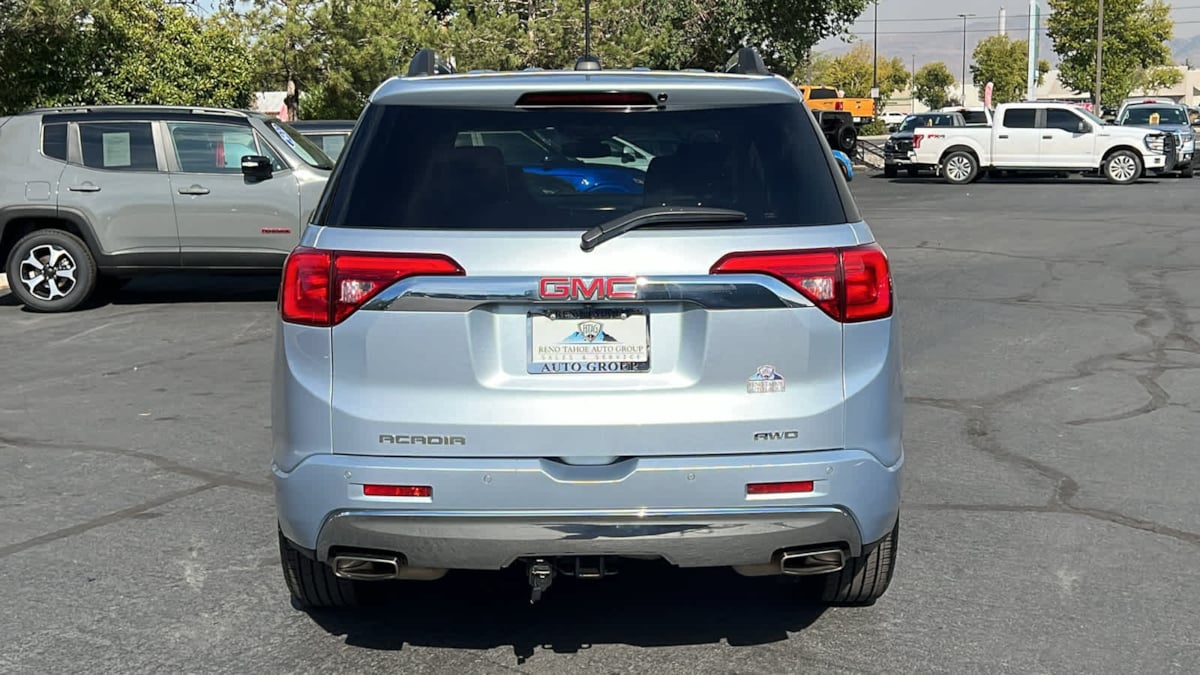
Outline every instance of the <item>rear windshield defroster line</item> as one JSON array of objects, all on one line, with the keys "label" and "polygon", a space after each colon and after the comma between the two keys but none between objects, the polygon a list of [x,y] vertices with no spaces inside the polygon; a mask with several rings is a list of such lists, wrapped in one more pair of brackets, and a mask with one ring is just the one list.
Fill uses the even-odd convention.
[{"label": "rear windshield defroster line", "polygon": [[854,208],[837,183],[831,161],[805,108],[798,102],[720,108],[613,113],[582,109],[495,109],[373,105],[365,111],[319,210],[317,224],[335,227],[406,229],[458,229],[583,230],[646,207],[681,206],[730,209],[746,213],[746,220],[730,227],[761,227],[841,224],[853,219]]}]

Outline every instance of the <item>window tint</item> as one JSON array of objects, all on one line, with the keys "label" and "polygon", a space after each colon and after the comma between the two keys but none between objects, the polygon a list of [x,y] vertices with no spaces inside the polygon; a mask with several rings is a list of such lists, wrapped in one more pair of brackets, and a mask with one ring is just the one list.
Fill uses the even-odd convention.
[{"label": "window tint", "polygon": [[[724,108],[626,113],[580,110],[496,110],[374,105],[366,110],[324,202],[318,221],[327,226],[403,228],[538,229],[584,229],[643,207],[666,205],[699,205],[737,209],[748,213],[747,227],[844,223],[848,214],[835,180],[834,171],[805,110],[799,103]],[[610,147],[618,139],[628,139],[653,154],[653,149],[668,149],[646,161],[626,164],[612,161]]]},{"label": "window tint", "polygon": [[832,99],[838,98],[836,89],[815,88],[810,90],[809,99],[813,100]]},{"label": "window tint", "polygon": [[1068,110],[1056,109],[1049,109],[1047,112],[1046,129],[1056,129],[1072,133],[1078,133],[1078,129],[1081,118],[1077,115]]},{"label": "window tint", "polygon": [[1003,126],[1012,129],[1029,129],[1036,128],[1036,122],[1037,110],[1032,108],[1026,108],[1024,109],[1010,109],[1005,112],[1003,120]]},{"label": "window tint", "polygon": [[64,161],[67,159],[67,123],[52,123],[43,126],[42,135],[42,151],[46,156]]},{"label": "window tint", "polygon": [[988,117],[986,111],[962,111],[961,114],[964,118],[964,122],[969,125],[982,124],[988,124]]},{"label": "window tint", "polygon": [[254,135],[250,127],[215,123],[169,122],[168,127],[175,149],[176,156],[181,172],[198,173],[241,173],[241,157],[259,154]]},{"label": "window tint", "polygon": [[158,169],[150,122],[86,122],[79,125],[83,164],[89,167],[109,170],[154,171]]}]

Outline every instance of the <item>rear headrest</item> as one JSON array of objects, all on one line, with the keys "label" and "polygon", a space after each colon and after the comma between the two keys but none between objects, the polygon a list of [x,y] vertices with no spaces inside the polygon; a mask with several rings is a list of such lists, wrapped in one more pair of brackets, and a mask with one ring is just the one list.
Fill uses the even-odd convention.
[{"label": "rear headrest", "polygon": [[734,172],[729,165],[730,147],[719,143],[699,143],[679,146],[673,155],[655,157],[648,166],[644,186],[644,204],[648,206],[671,205],[699,205],[732,206],[736,203],[735,198]]}]

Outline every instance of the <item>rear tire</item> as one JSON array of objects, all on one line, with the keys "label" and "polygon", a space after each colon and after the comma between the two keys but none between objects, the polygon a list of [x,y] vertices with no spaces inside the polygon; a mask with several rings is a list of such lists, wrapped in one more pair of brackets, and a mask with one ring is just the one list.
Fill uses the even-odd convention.
[{"label": "rear tire", "polygon": [[874,604],[889,587],[893,575],[898,541],[899,521],[898,519],[891,532],[883,539],[873,546],[860,557],[849,559],[842,570],[826,575],[819,580],[823,582],[820,599],[823,603],[838,606],[868,606]]},{"label": "rear tire", "polygon": [[337,577],[329,565],[309,558],[294,547],[280,532],[279,537],[280,556],[284,575],[289,591],[296,605],[304,609],[327,608],[350,608],[358,605],[358,582]]},{"label": "rear tire", "polygon": [[853,125],[845,125],[837,131],[836,140],[838,148],[849,155],[854,151],[857,141],[857,131]]},{"label": "rear tire", "polygon": [[969,184],[977,179],[980,169],[978,161],[973,154],[964,150],[957,150],[948,154],[942,161],[941,170],[942,175],[948,183],[959,185]]},{"label": "rear tire", "polygon": [[12,249],[6,267],[11,293],[27,307],[36,311],[50,313],[72,311],[92,296],[97,282],[97,273],[94,259],[86,244],[72,233],[56,229],[44,229],[32,232],[19,240]]},{"label": "rear tire", "polygon": [[1180,178],[1193,178],[1195,170],[1193,166],[1188,166],[1180,171]]}]

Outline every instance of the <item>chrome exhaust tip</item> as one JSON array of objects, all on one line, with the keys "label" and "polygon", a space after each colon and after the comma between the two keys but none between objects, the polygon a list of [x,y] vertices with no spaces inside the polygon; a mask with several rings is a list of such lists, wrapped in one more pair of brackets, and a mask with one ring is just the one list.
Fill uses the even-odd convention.
[{"label": "chrome exhaust tip", "polygon": [[794,551],[784,552],[780,560],[779,567],[781,574],[792,575],[815,575],[832,573],[842,570],[846,563],[846,553],[841,549],[828,549],[824,550],[804,551]]},{"label": "chrome exhaust tip", "polygon": [[335,576],[345,579],[367,581],[393,579],[397,578],[401,565],[397,557],[380,556],[361,554],[347,554],[334,557],[329,561]]}]

